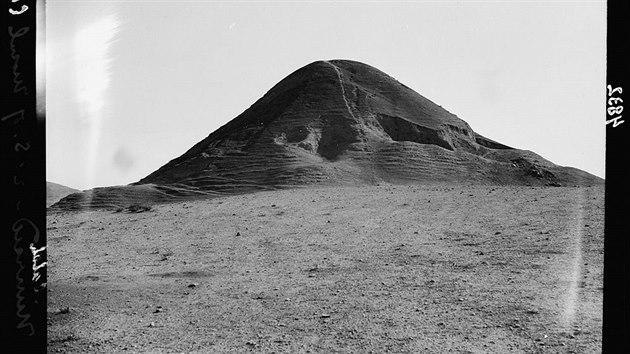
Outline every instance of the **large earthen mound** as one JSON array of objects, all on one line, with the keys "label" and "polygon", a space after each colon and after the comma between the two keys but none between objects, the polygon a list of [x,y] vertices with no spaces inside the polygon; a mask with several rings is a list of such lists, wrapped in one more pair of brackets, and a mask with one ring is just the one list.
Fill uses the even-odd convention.
[{"label": "large earthen mound", "polygon": [[602,179],[577,169],[558,166],[532,152],[513,148],[478,134],[464,121],[386,74],[368,65],[348,60],[315,61],[294,72],[277,84],[248,109],[195,145],[184,154],[132,185],[110,190],[95,191],[63,201],[60,206],[89,207],[107,206],[132,200],[159,201],[194,197],[244,193],[254,191],[318,184],[349,185],[383,183],[457,183],[548,186],[602,184]]}]

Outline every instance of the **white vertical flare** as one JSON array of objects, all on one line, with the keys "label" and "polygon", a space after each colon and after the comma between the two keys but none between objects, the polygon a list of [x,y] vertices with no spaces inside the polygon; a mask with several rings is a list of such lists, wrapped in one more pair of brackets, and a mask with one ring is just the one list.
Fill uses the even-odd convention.
[{"label": "white vertical flare", "polygon": [[76,56],[76,80],[75,85],[76,95],[80,108],[81,122],[87,125],[88,131],[87,157],[88,161],[87,182],[89,186],[95,187],[95,181],[97,161],[97,155],[101,131],[103,112],[107,99],[106,95],[110,80],[110,65],[111,61],[110,46],[119,28],[119,22],[115,16],[109,15],[94,22],[79,31],[76,35],[74,52]]},{"label": "white vertical flare", "polygon": [[587,202],[584,194],[581,194],[579,198],[575,201],[573,215],[569,222],[574,222],[568,229],[568,232],[571,237],[572,242],[570,251],[571,257],[568,272],[568,282],[569,284],[564,297],[564,307],[562,313],[562,324],[568,332],[575,323],[577,312],[579,308],[580,286],[582,281],[583,269],[582,270],[583,257],[582,253],[584,234],[585,205]]}]

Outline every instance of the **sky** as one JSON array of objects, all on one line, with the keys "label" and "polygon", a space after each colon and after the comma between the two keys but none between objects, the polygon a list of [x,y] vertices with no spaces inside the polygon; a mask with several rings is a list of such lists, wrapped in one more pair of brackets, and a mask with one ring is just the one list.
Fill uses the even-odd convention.
[{"label": "sky", "polygon": [[139,180],[181,154],[251,106],[279,81],[299,68],[316,60],[349,59],[372,65],[466,121],[479,134],[513,147],[532,151],[559,165],[576,167],[605,178],[605,129],[606,1],[250,1],[108,1],[48,0],[46,6],[46,98],[47,180],[78,189],[129,184]]}]

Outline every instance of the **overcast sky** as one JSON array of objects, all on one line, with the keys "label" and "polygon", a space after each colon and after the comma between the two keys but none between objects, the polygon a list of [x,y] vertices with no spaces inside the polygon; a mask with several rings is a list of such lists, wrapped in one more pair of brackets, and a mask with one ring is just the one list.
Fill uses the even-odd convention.
[{"label": "overcast sky", "polygon": [[577,167],[604,178],[605,128],[605,67],[606,1],[312,1],[72,1],[48,0],[46,7],[47,179],[78,189],[134,183],[179,155],[249,107],[275,84],[303,65],[322,59],[353,59],[376,67],[468,122],[477,133],[514,147],[533,151],[559,165]]}]

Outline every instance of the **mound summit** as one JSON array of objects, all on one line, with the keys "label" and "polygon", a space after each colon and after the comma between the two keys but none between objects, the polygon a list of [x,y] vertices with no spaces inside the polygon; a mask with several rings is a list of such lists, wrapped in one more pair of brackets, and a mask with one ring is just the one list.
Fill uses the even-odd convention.
[{"label": "mound summit", "polygon": [[248,109],[195,145],[185,153],[139,181],[128,186],[100,188],[69,196],[56,206],[104,207],[117,205],[141,198],[159,201],[210,195],[222,195],[316,184],[345,185],[387,183],[450,183],[549,186],[602,184],[603,179],[577,169],[559,166],[530,151],[516,149],[478,134],[464,121],[376,68],[355,61],[344,60],[316,61],[297,70],[278,83]]}]

